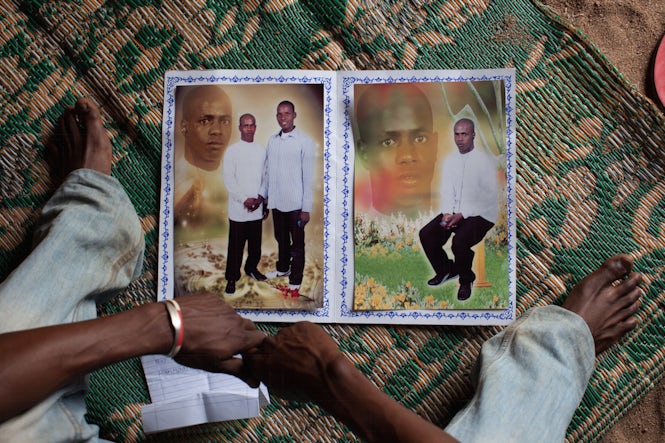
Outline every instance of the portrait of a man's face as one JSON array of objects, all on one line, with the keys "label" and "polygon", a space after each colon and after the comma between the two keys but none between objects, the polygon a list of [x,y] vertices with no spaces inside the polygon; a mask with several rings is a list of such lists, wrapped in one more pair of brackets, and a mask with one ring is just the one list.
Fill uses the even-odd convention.
[{"label": "portrait of a man's face", "polygon": [[433,128],[433,115],[431,106],[426,96],[418,86],[413,84],[381,84],[377,85],[356,85],[356,109],[357,133],[356,148],[359,160],[368,173],[372,208],[380,213],[386,214],[401,213],[412,216],[421,211],[429,210],[431,203],[431,189],[438,149],[438,134]]},{"label": "portrait of a man's face", "polygon": [[181,124],[181,130],[184,136],[185,144],[185,157],[189,163],[205,170],[214,170],[218,167],[225,149],[228,145],[233,125],[232,118],[232,106],[228,96],[221,87],[213,85],[203,85],[183,93],[183,110]]}]

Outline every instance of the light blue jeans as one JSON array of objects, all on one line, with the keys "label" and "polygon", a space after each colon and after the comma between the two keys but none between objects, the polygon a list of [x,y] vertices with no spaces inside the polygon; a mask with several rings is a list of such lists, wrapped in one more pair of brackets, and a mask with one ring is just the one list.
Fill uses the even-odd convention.
[{"label": "light blue jeans", "polygon": [[582,398],[595,365],[595,348],[589,328],[580,316],[557,306],[547,306],[530,310],[503,331],[484,343],[472,377],[476,388],[475,395],[466,407],[458,413],[445,430],[463,443],[488,442],[536,442],[543,443],[564,441],[566,431],[572,417]]},{"label": "light blue jeans", "polygon": [[[0,286],[0,332],[5,332],[88,319],[96,317],[96,304],[105,301],[140,274],[144,244],[143,234],[136,213],[123,189],[115,179],[89,170],[77,170],[70,175],[44,208],[36,229],[34,251]],[[579,316],[556,306],[549,306],[531,310],[506,329],[483,345],[474,377],[477,387],[475,397],[453,420],[446,430],[462,442],[562,442],[571,418],[580,401],[594,366],[595,358],[593,341],[587,326]],[[39,443],[43,442],[98,441],[98,428],[84,420],[86,381],[82,379],[61,390],[27,412],[0,425],[0,442]]]},{"label": "light blue jeans", "polygon": [[[0,286],[0,333],[96,318],[96,305],[105,301],[127,285],[140,274],[143,259],[144,237],[137,215],[128,197],[116,179],[91,170],[80,169],[71,173],[43,209],[36,228],[33,251],[25,260]],[[60,390],[27,412],[0,425],[0,442],[38,443],[42,442],[97,441],[98,428],[85,422],[86,377]],[[44,361],[46,368],[53,363]],[[2,355],[3,361],[12,357]]]}]

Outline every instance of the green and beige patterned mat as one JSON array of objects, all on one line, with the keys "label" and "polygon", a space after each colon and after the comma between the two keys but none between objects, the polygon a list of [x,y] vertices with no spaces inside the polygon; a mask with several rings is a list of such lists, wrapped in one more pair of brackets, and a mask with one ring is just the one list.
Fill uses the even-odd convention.
[{"label": "green and beige patterned mat", "polygon": [[[639,315],[640,326],[619,345],[602,356],[584,399],[569,429],[570,442],[595,441],[662,378],[665,371],[663,317],[665,254],[665,155],[665,120],[655,107],[635,91],[582,36],[528,0],[297,1],[285,0],[222,1],[98,0],[38,1],[4,1],[0,7],[0,198],[0,278],[4,278],[29,252],[31,226],[51,190],[42,147],[63,107],[86,94],[101,104],[113,138],[115,174],[125,186],[141,218],[147,241],[145,273],[116,301],[102,308],[105,313],[126,309],[156,297],[157,228],[163,74],[168,69],[251,69],[288,68],[344,70],[385,69],[437,69],[515,67],[517,71],[518,314],[533,306],[559,302],[574,283],[610,255],[626,251],[636,256],[636,268],[645,275],[645,295]],[[443,427],[472,393],[468,375],[482,342],[498,331],[494,328],[347,326],[325,326],[347,354],[375,384],[416,412]],[[259,419],[207,425],[146,437],[140,427],[140,405],[149,400],[139,360],[132,360],[92,374],[89,419],[100,424],[103,437],[120,441],[351,441],[356,438],[342,425],[310,404],[282,402],[275,398]]]}]

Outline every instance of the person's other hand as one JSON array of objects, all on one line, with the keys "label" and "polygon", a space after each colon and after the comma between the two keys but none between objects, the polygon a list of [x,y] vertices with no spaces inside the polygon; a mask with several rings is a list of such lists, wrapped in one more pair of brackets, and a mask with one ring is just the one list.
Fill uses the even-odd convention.
[{"label": "person's other hand", "polygon": [[251,212],[252,211],[255,209],[256,209],[256,199],[254,198],[247,198],[243,203],[245,208]]},{"label": "person's other hand", "polygon": [[200,216],[202,191],[203,185],[199,180],[196,180],[183,196],[175,203],[174,210],[174,217],[177,221],[181,220],[192,221],[196,221]]},{"label": "person's other hand", "polygon": [[253,322],[238,315],[233,308],[214,295],[210,294],[180,296],[176,299],[182,310],[184,334],[182,349],[175,360],[184,365],[198,368],[213,372],[224,372],[241,378],[251,386],[258,386],[258,381],[248,374],[242,359],[233,357],[259,345],[266,337],[264,333],[256,329]]},{"label": "person's other hand", "polygon": [[273,337],[266,337],[259,347],[243,354],[244,361],[251,373],[265,383],[273,393],[286,399],[320,402],[331,396],[326,389],[334,389],[334,383],[327,378],[335,373],[336,365],[352,365],[339,350],[337,344],[321,327],[309,322],[300,322],[282,329]]},{"label": "person's other hand", "polygon": [[259,208],[264,201],[263,197],[260,194],[258,197],[254,199],[254,203],[251,209],[249,210],[252,211],[252,212]]},{"label": "person's other hand", "polygon": [[462,221],[464,217],[463,217],[462,213],[454,213],[448,222],[448,228],[453,229],[451,228],[456,228],[461,221]]},{"label": "person's other hand", "polygon": [[441,227],[445,229],[449,229],[450,227],[450,220],[452,219],[453,215],[448,213],[444,214],[443,214],[440,222],[439,223]]},{"label": "person's other hand", "polygon": [[303,227],[308,223],[310,219],[310,215],[309,212],[301,211],[300,214],[301,227]]}]

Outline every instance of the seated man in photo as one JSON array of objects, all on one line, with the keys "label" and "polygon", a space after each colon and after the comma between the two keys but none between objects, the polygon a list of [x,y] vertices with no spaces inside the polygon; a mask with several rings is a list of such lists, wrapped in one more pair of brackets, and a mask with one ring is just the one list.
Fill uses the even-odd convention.
[{"label": "seated man in photo", "polygon": [[[460,301],[468,300],[472,293],[472,286],[476,276],[472,269],[474,253],[471,248],[480,242],[496,222],[499,209],[498,196],[497,169],[493,160],[486,152],[474,146],[475,126],[471,120],[465,118],[457,121],[454,126],[454,139],[458,150],[449,155],[445,160],[442,173],[441,190],[441,212],[419,231],[420,243],[436,275],[427,282],[431,286],[438,286],[447,281],[458,278],[460,285],[457,296]],[[453,235],[451,250],[454,256],[454,260],[448,257],[443,247]]]}]

